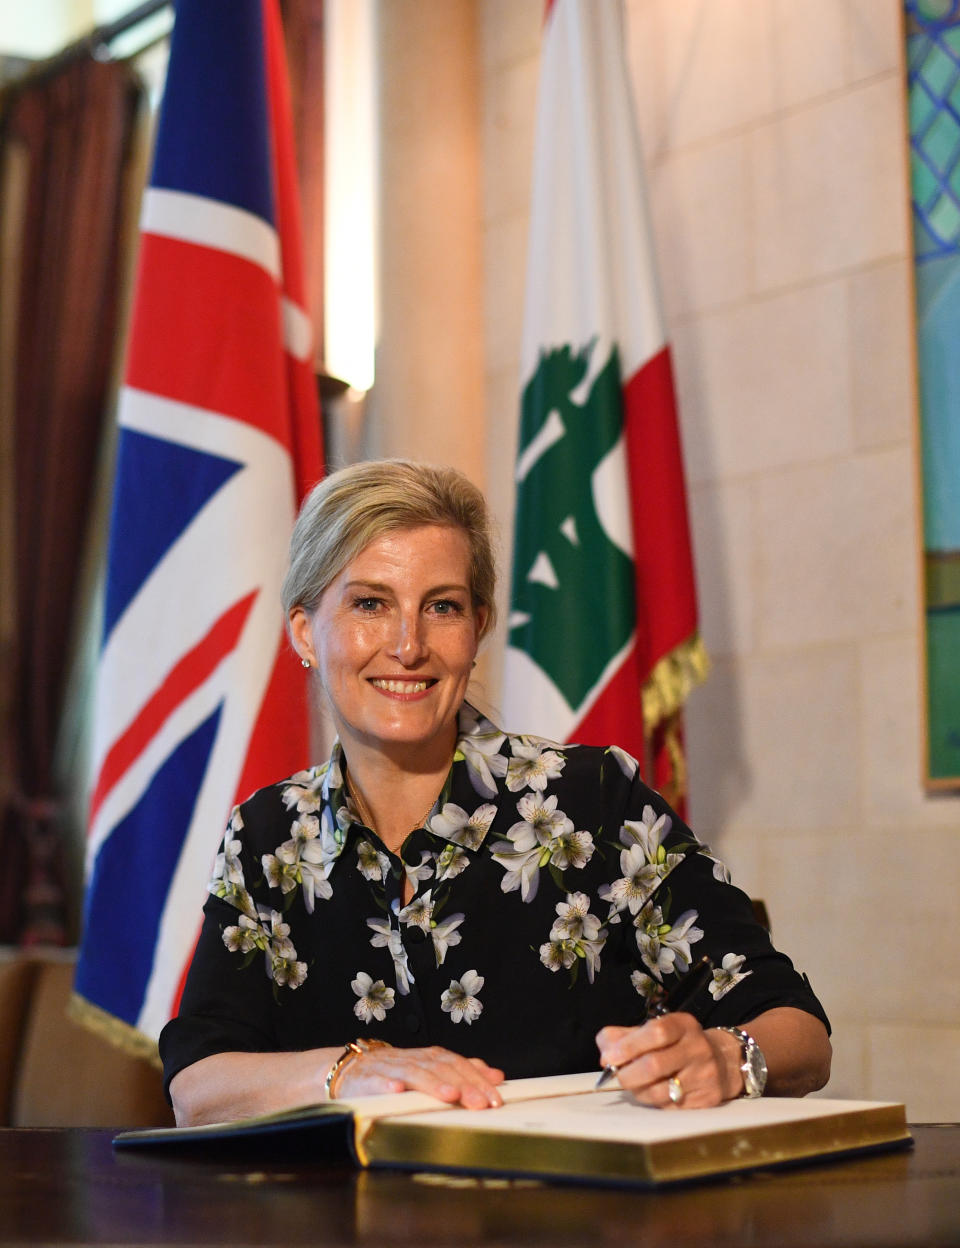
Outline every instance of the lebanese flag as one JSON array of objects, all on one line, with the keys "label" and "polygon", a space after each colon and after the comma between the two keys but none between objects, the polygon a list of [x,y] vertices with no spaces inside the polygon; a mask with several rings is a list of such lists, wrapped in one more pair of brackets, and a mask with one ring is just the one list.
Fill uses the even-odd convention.
[{"label": "lebanese flag", "polygon": [[707,673],[708,661],[698,631],[693,565],[673,380],[653,259],[640,146],[624,51],[621,0],[551,0],[546,17],[538,97],[521,377],[522,389],[511,600],[504,686],[504,724],[553,739],[603,745],[616,743],[642,761],[655,786],[682,808],[685,788],[681,716],[684,700]]}]

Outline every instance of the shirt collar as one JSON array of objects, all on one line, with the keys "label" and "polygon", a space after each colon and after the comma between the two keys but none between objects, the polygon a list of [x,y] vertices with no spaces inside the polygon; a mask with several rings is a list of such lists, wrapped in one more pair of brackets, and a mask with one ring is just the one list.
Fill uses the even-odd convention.
[{"label": "shirt collar", "polygon": [[[458,713],[458,736],[451,767],[433,813],[425,822],[429,831],[453,844],[475,851],[481,847],[496,814],[499,791],[497,780],[506,776],[508,760],[501,751],[507,735],[469,703],[464,702]],[[344,780],[344,756],[341,742],[338,737],[334,742],[329,759],[317,772],[318,781],[322,778],[322,793],[329,810],[336,848],[331,857],[335,858],[342,854],[350,829],[360,826],[357,812],[347,792]],[[484,800],[479,805],[472,803],[469,810],[450,800],[460,769],[464,769],[474,792]]]}]

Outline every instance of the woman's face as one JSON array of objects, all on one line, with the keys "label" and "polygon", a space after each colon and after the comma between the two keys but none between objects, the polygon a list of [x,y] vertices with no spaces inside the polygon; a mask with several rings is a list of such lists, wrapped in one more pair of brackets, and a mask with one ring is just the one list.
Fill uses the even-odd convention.
[{"label": "woman's face", "polygon": [[331,582],[311,616],[298,606],[290,612],[291,633],[298,653],[315,665],[332,709],[334,722],[349,759],[352,746],[391,752],[417,746],[419,766],[431,765],[434,749],[439,767],[456,740],[456,715],[464,698],[487,611],[472,606],[469,543],[464,531],[453,526],[425,525],[386,533],[373,541]]}]

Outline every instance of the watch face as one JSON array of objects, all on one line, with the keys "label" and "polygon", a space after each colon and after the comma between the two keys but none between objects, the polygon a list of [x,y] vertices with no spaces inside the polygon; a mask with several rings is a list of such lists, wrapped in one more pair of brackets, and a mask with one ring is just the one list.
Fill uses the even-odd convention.
[{"label": "watch face", "polygon": [[747,1096],[756,1097],[763,1093],[767,1078],[767,1069],[766,1062],[760,1049],[755,1042],[746,1046],[745,1059],[742,1069],[744,1077],[745,1091]]}]

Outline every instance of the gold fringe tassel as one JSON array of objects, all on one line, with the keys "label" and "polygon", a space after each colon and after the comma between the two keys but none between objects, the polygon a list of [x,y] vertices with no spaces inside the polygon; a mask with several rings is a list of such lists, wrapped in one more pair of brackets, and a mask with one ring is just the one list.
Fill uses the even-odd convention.
[{"label": "gold fringe tassel", "polygon": [[71,996],[67,1009],[68,1017],[92,1031],[128,1055],[144,1059],[157,1069],[162,1067],[156,1042],[125,1022],[94,1005],[74,991]]},{"label": "gold fringe tassel", "polygon": [[[644,683],[642,690],[642,701],[645,732],[649,738],[658,725],[674,716],[682,707],[691,691],[706,679],[710,668],[710,660],[697,630],[692,635],[659,660]],[[674,749],[680,753],[680,747],[674,732]]]},{"label": "gold fringe tassel", "polygon": [[671,773],[670,781],[663,795],[671,805],[677,808],[686,797],[688,775],[684,749],[681,737],[679,711],[671,717],[666,726],[664,734],[664,746],[670,763]]}]

